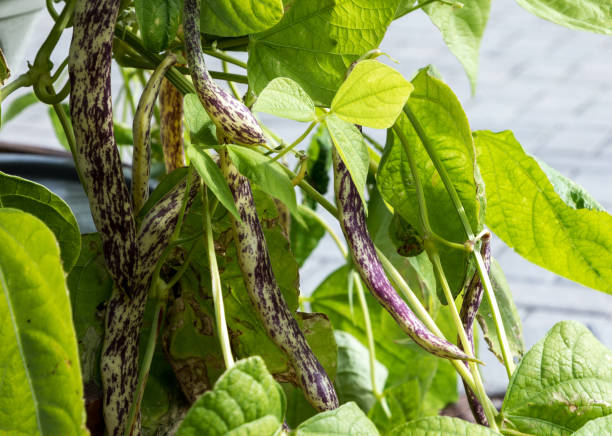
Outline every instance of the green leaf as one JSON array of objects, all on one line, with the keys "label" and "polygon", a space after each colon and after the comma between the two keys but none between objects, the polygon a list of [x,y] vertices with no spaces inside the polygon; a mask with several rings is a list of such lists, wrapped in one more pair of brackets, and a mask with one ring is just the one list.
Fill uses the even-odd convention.
[{"label": "green leaf", "polygon": [[360,408],[353,402],[349,402],[336,409],[320,413],[311,418],[299,425],[293,434],[296,436],[329,436],[333,435],[352,436],[378,436],[379,433],[374,424],[368,419]]},{"label": "green leaf", "polygon": [[115,121],[113,123],[113,129],[116,141],[118,145],[124,145],[133,146],[134,142],[133,137],[132,126],[127,124]]},{"label": "green leaf", "polygon": [[471,0],[463,2],[463,7],[459,8],[448,4],[436,1],[424,6],[423,9],[428,15],[432,21],[439,29],[445,42],[451,51],[462,64],[470,81],[472,92],[475,90],[479,66],[479,47],[488,20],[490,9],[491,0]]},{"label": "green leaf", "polygon": [[489,436],[498,435],[500,434],[486,427],[471,423],[458,418],[442,416],[438,416],[419,419],[402,425],[392,430],[388,436],[463,436],[467,435],[472,436]]},{"label": "green leaf", "polygon": [[373,0],[366,3],[355,0],[296,0],[289,4],[288,8],[280,22],[271,29],[251,36],[249,47],[248,74],[249,82],[257,94],[275,77],[287,77],[296,81],[317,104],[329,107],[336,91],[343,81],[346,71],[352,62],[368,51],[378,47],[385,33],[387,27],[394,18],[399,0]]},{"label": "green leaf", "polygon": [[206,185],[217,198],[222,205],[240,221],[240,216],[236,208],[232,194],[220,169],[207,152],[191,144],[187,150],[187,155]]},{"label": "green leaf", "polygon": [[547,176],[557,194],[567,205],[575,209],[585,209],[603,211],[605,210],[584,188],[562,174],[542,161],[532,156]]},{"label": "green leaf", "polygon": [[385,129],[391,127],[395,122],[414,87],[396,70],[376,60],[369,59],[359,62],[339,88],[331,104],[331,111],[347,122],[379,129]]},{"label": "green leaf", "polygon": [[[69,144],[65,133],[59,118],[53,107],[50,106],[48,109],[48,113],[54,132],[59,143],[63,146],[65,150],[70,150]],[[69,117],[69,110],[68,105],[62,104],[60,106],[62,110],[64,110],[65,114]]]},{"label": "green leaf", "polygon": [[[448,86],[432,75],[431,69],[427,68],[420,71],[413,81],[415,87],[407,106],[423,129],[425,137],[445,168],[458,194],[473,232],[478,233],[483,226],[484,200],[484,188],[476,163],[474,146],[467,118],[457,98]],[[421,138],[405,114],[401,114],[396,124],[406,137],[411,152],[414,157],[417,171],[422,183],[430,224],[434,232],[448,240],[462,244],[467,238],[455,208],[440,176],[421,142]],[[385,150],[381,160],[377,177],[377,185],[384,199],[411,225],[423,234],[414,181],[408,162],[405,148],[393,131],[389,130]],[[459,293],[464,283],[468,256],[463,252],[436,242],[449,284],[454,296]],[[441,294],[441,301],[447,301]]]},{"label": "green leaf", "polygon": [[179,0],[135,0],[134,5],[143,42],[146,48],[151,51],[158,53],[166,49],[176,36],[179,24],[181,13],[181,6],[182,2]]},{"label": "green leaf", "polygon": [[191,143],[211,147],[218,146],[218,142],[216,134],[216,127],[204,109],[197,94],[191,93],[184,96],[184,114],[186,123],[189,131]]},{"label": "green leaf", "polygon": [[167,194],[178,184],[182,182],[187,176],[189,171],[188,167],[180,167],[163,177],[158,184],[149,197],[147,201],[142,207],[138,214],[137,220],[140,224],[152,208]]},{"label": "green leaf", "polygon": [[365,204],[365,195],[364,193],[369,166],[369,154],[367,146],[362,135],[354,125],[341,119],[336,115],[332,113],[326,117],[324,121],[335,148],[346,166],[356,187]]},{"label": "green leaf", "polygon": [[488,210],[487,215],[487,225],[495,234],[527,260],[567,278],[607,293],[612,293],[612,264],[608,261],[612,255],[612,216],[602,211],[583,209],[575,209],[567,205],[556,193],[546,175],[532,158],[525,154],[511,132],[494,133],[486,131],[475,132],[476,145],[478,150],[478,163],[487,187]]},{"label": "green leaf", "polygon": [[53,234],[39,219],[25,212],[9,208],[0,210],[0,285],[3,291],[0,300],[0,369],[2,380],[0,387],[0,427],[6,434],[86,434],[81,374],[75,333],[72,323],[71,308],[58,246]]},{"label": "green leaf", "polygon": [[282,0],[202,0],[201,9],[201,27],[203,32],[209,34],[228,37],[245,35],[266,30],[275,25],[283,17],[283,4]]},{"label": "green leaf", "polygon": [[0,172],[0,206],[18,209],[31,214],[42,220],[53,232],[59,244],[63,267],[66,272],[70,271],[78,258],[81,247],[81,240],[79,228],[76,219],[68,205],[59,197],[40,184],[25,179]]},{"label": "green leaf", "polygon": [[612,10],[608,0],[517,0],[518,4],[530,12],[542,18],[566,27],[579,30],[585,30],[608,35],[612,34]]},{"label": "green leaf", "polygon": [[2,114],[2,125],[6,124],[26,109],[39,101],[33,92],[29,92],[16,98],[10,103],[6,109]]},{"label": "green leaf", "polygon": [[177,431],[177,436],[189,436],[203,434],[210,436],[229,434],[271,436],[275,434],[282,426],[286,402],[283,391],[268,372],[262,359],[255,356],[237,362],[218,379],[212,391],[207,392],[198,399],[191,408]]},{"label": "green leaf", "polygon": [[305,206],[299,205],[298,209],[301,218],[301,222],[297,220],[292,221],[290,230],[291,250],[294,255],[297,262],[301,266],[315,249],[325,234],[326,230],[317,219],[312,216],[313,212],[309,212]]},{"label": "green leaf", "polygon": [[284,203],[294,215],[298,214],[295,191],[291,181],[278,162],[270,162],[270,158],[259,153],[254,150],[242,146],[230,145],[226,145],[231,159],[238,169],[240,173],[256,184],[265,192]]},{"label": "green leaf", "polygon": [[575,322],[565,321],[557,324],[548,332],[546,336],[527,352],[512,377],[501,410],[502,418],[508,428],[529,434],[568,435],[579,429],[590,420],[612,414],[612,352],[600,343],[585,326]]},{"label": "green leaf", "polygon": [[110,297],[113,286],[113,281],[106,268],[100,236],[96,233],[82,235],[82,248],[78,259],[67,278],[67,284],[70,291],[70,297],[74,327],[78,341],[82,375],[84,386],[94,384],[101,392],[100,369],[100,355],[104,333],[103,316],[103,308],[105,303]]},{"label": "green leaf", "polygon": [[[324,125],[320,125],[312,137],[306,152],[308,159],[306,163],[306,171],[305,180],[309,183],[321,194],[325,194],[328,190],[330,179],[329,171],[332,163],[332,151],[333,143],[327,130]],[[318,203],[304,192],[304,202],[314,210],[316,210]]]},{"label": "green leaf", "polygon": [[[512,359],[520,360],[524,353],[524,347],[522,329],[522,323],[516,307],[513,300],[511,291],[502,269],[496,260],[492,257],[491,262],[490,273],[489,273],[494,292],[501,314],[503,323],[508,341]],[[494,318],[487,298],[483,298],[482,302],[477,314],[478,321],[481,327],[484,337],[489,349],[498,359],[503,364],[504,361],[496,330]]]},{"label": "green leaf", "polygon": [[384,400],[388,409],[389,415],[385,412],[380,399],[374,404],[368,415],[375,424],[378,429],[385,434],[395,427],[406,422],[419,417],[422,402],[421,387],[418,379],[412,379],[383,391]]},{"label": "green leaf", "polygon": [[308,122],[316,120],[314,104],[306,92],[294,81],[288,78],[276,78],[268,83],[265,88],[261,91],[253,108],[253,112],[262,112],[274,115],[280,117],[304,122]]},{"label": "green leaf", "polygon": [[598,436],[606,434],[612,434],[612,414],[607,416],[591,420],[582,427],[579,430],[572,434],[572,436]]},{"label": "green leaf", "polygon": [[[376,398],[372,387],[369,356],[369,350],[350,334],[344,331],[336,330],[334,333],[338,347],[338,370],[335,381],[336,390],[341,403],[345,403],[349,401],[355,401],[363,411],[368,412],[376,401]],[[378,391],[382,391],[387,378],[388,372],[385,366],[376,360],[375,365],[375,370],[376,386]]]},{"label": "green leaf", "polygon": [[416,1],[417,0],[401,0],[399,4],[395,14],[394,19],[398,19],[410,12],[414,8]]}]

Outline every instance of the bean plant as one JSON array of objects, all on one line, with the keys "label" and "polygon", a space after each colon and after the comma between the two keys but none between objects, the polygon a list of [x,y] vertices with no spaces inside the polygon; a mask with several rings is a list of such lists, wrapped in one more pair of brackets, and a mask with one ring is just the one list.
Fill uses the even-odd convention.
[{"label": "bean plant", "polygon": [[[496,237],[532,263],[601,292],[612,293],[612,217],[577,184],[526,153],[511,131],[473,131],[458,99],[433,66],[423,66],[408,80],[378,47],[392,21],[412,13],[427,13],[476,86],[479,45],[489,14],[490,1],[404,0],[57,0],[46,5],[55,24],[25,73],[11,80],[3,63],[1,99],[21,88],[32,89],[3,108],[6,122],[35,100],[46,104],[61,141],[72,156],[97,232],[83,235],[68,204],[40,184],[0,172],[0,363],[0,434],[354,435],[612,435],[612,354],[582,324],[560,321],[529,351],[523,346],[521,323],[502,269],[491,254],[491,241]],[[517,0],[520,5],[541,17],[575,29],[612,34],[612,10],[605,0]],[[299,271],[325,234],[332,236],[342,265],[313,289],[300,289]],[[510,380],[500,409],[486,393],[479,355],[490,352],[496,356]],[[447,404],[457,401],[460,378],[473,416],[472,422],[438,414]],[[275,117],[304,125],[296,140],[282,138],[264,121]],[[55,67],[49,58],[65,32],[72,34],[65,60]],[[117,95],[111,94],[111,72],[122,81]],[[483,335],[489,350],[475,350],[477,335]],[[384,145],[376,141],[377,130],[387,133]],[[207,69],[214,57],[222,72]],[[333,231],[336,219],[343,234]]]}]

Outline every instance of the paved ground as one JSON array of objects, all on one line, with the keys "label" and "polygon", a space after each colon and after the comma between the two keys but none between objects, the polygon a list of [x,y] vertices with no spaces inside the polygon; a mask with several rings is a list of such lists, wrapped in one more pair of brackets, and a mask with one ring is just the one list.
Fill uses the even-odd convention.
[{"label": "paved ground", "polygon": [[[569,30],[534,17],[509,0],[495,0],[482,46],[480,76],[476,96],[471,98],[468,83],[460,65],[444,45],[439,34],[424,14],[417,12],[394,23],[381,47],[400,62],[398,69],[407,76],[422,66],[433,63],[458,95],[465,107],[473,129],[513,130],[524,148],[583,185],[607,210],[612,210],[612,119],[610,108],[612,101],[612,38]],[[522,316],[526,346],[532,346],[557,320],[572,319],[585,323],[603,342],[612,348],[612,297],[567,281],[525,261],[501,243],[497,243],[494,252],[506,272]],[[41,109],[33,109],[0,132],[0,140],[43,144],[56,146],[49,124]],[[302,290],[308,293],[341,262],[330,239],[325,239],[305,267],[302,276]],[[491,359],[484,359],[489,363],[484,370],[485,382],[491,392],[503,389],[507,382],[503,368]],[[290,138],[298,136],[302,128],[296,124],[276,121],[272,127]],[[40,26],[42,35],[45,26]]]}]

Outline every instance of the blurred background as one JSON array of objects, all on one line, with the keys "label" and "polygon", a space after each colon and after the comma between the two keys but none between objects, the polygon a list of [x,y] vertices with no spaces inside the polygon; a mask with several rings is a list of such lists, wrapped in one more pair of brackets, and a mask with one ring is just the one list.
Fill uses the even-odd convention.
[{"label": "blurred background", "polygon": [[[473,130],[512,130],[527,152],[539,158],[583,186],[610,212],[612,205],[612,37],[566,29],[533,16],[510,0],[497,0],[492,3],[491,13],[481,47],[480,70],[476,93],[472,96],[467,78],[460,64],[447,48],[437,30],[422,11],[416,11],[394,22],[390,27],[380,48],[400,63],[391,65],[409,78],[420,68],[432,63],[457,95],[464,106]],[[608,347],[612,347],[612,297],[561,278],[524,260],[499,241],[495,241],[493,252],[506,274],[522,318],[525,346],[531,348],[558,320],[571,319],[585,323]],[[45,106],[37,103],[0,128],[0,146],[17,147],[24,145],[42,147],[51,150],[63,150],[55,134]],[[343,263],[331,238],[326,236],[302,269],[301,288],[304,294],[309,295],[325,277]],[[83,232],[94,231],[85,197],[78,182],[70,189],[47,180],[48,186],[72,205]],[[12,67],[13,78],[26,70],[26,61],[33,61],[37,49],[53,24],[45,10],[40,16],[23,58]],[[506,372],[490,353],[483,351],[485,387],[492,393],[503,391],[507,384]],[[269,126],[289,143],[303,132],[305,124],[263,116]],[[52,58],[57,66],[66,56],[70,40],[67,31]],[[0,156],[0,170],[8,170],[9,163]],[[210,58],[210,69],[221,70],[219,63]],[[120,86],[119,74],[114,71],[114,90]],[[3,105],[3,109],[22,93],[16,92]],[[384,132],[375,132],[374,136],[384,144]],[[340,232],[335,220],[326,216],[331,225]]]}]

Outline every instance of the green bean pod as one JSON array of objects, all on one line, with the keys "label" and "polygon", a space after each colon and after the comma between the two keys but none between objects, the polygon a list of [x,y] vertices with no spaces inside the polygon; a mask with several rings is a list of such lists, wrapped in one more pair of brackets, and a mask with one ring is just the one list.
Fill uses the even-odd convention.
[{"label": "green bean pod", "polygon": [[204,108],[216,126],[223,134],[226,142],[244,145],[264,144],[266,141],[262,130],[252,113],[245,105],[215,83],[206,68],[202,49],[200,29],[200,5],[199,0],[184,0],[184,32],[185,46],[189,68],[195,89]]},{"label": "green bean pod", "polygon": [[282,295],[272,270],[271,263],[262,228],[257,214],[249,181],[240,174],[229,158],[226,149],[221,153],[221,167],[226,180],[232,192],[241,221],[231,217],[239,264],[248,294],[257,311],[269,337],[289,358],[297,374],[299,383],[307,399],[314,408],[320,411],[335,409],[339,404],[335,390],[331,381],[322,366],[313,353]]},{"label": "green bean pod", "polygon": [[433,334],[416,316],[410,309],[406,303],[397,293],[387,278],[367,228],[365,213],[362,200],[346,166],[334,148],[332,154],[334,173],[334,185],[341,226],[348,242],[355,266],[374,297],[385,308],[398,324],[417,344],[430,353],[440,357],[452,359],[469,360],[469,356],[453,344]]},{"label": "green bean pod", "polygon": [[176,56],[172,54],[168,54],[162,61],[153,72],[144,88],[136,110],[134,115],[133,126],[133,135],[134,141],[132,171],[132,200],[135,213],[138,214],[141,208],[149,197],[150,159],[151,155],[150,132],[150,125],[155,105],[165,74],[168,70],[176,61]]}]

